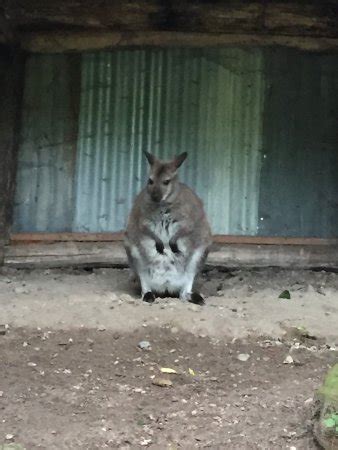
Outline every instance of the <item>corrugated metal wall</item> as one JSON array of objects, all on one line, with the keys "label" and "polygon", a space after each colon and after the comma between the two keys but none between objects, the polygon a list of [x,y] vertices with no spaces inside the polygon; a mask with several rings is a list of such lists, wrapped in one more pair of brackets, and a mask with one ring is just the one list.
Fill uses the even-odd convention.
[{"label": "corrugated metal wall", "polygon": [[[235,49],[218,49],[124,50],[83,54],[81,58],[60,56],[31,56],[27,66],[25,97],[14,226],[16,231],[117,231],[123,229],[134,197],[144,184],[147,169],[142,150],[148,150],[165,159],[183,151],[189,151],[189,157],[181,170],[181,178],[196,190],[203,199],[215,234],[307,235],[326,236],[337,235],[338,216],[336,210],[337,179],[333,175],[338,168],[336,153],[337,139],[337,56],[309,55],[289,50]],[[313,179],[319,163],[323,175]],[[302,188],[296,188],[301,177]],[[317,213],[320,207],[321,213],[320,222]]]},{"label": "corrugated metal wall", "polygon": [[73,214],[73,185],[76,155],[77,129],[76,86],[73,82],[74,74],[78,65],[79,58],[72,56],[30,56],[27,61],[23,105],[22,125],[18,161],[16,200],[14,212],[14,231],[68,231],[72,230]]},{"label": "corrugated metal wall", "polygon": [[264,155],[260,191],[260,225],[259,234],[273,236],[303,236],[334,237],[338,236],[338,56],[306,54],[284,49],[266,50],[265,66],[267,85],[265,100],[263,143]]},{"label": "corrugated metal wall", "polygon": [[211,51],[171,50],[135,50],[83,55],[77,178],[76,212],[74,229],[78,231],[100,231],[119,230],[123,228],[134,197],[144,183],[146,168],[145,158],[141,155],[143,148],[165,159],[183,151],[188,151],[189,158],[182,168],[181,177],[198,192],[204,200],[206,209],[216,233],[255,234],[257,225],[259,176],[263,97],[262,56],[259,50],[220,49]]}]

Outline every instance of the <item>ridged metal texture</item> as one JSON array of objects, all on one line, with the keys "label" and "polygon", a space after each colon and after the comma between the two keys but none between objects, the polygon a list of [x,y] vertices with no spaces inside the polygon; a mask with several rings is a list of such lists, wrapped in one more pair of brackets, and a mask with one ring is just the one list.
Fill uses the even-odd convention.
[{"label": "ridged metal texture", "polygon": [[265,102],[263,145],[264,154],[260,190],[260,222],[259,234],[272,236],[337,237],[338,233],[338,55],[317,55],[282,49],[266,51],[265,77],[268,81]]},{"label": "ridged metal texture", "polygon": [[177,153],[188,151],[189,157],[180,170],[182,180],[194,188],[203,199],[214,233],[224,234],[306,236],[337,236],[338,231],[338,126],[338,91],[337,56],[309,54],[283,49],[268,50],[250,49],[184,49],[156,50],[148,49],[84,54],[80,57],[52,56],[30,56],[27,65],[14,227],[16,231],[85,231],[90,232],[117,231],[124,228],[133,199],[145,182],[147,166],[141,150],[148,150],[166,159]]},{"label": "ridged metal texture", "polygon": [[75,231],[107,231],[123,229],[134,197],[144,184],[147,169],[142,150],[147,150],[165,159],[184,151],[188,152],[189,158],[180,171],[182,179],[195,189],[202,198],[214,232],[226,234],[255,234],[257,229],[258,202],[263,96],[262,53],[258,50],[225,49],[205,50],[174,49],[170,50],[131,50],[83,55],[81,105],[76,186],[76,211],[74,227]]},{"label": "ridged metal texture", "polygon": [[72,230],[73,212],[73,191],[74,169],[76,146],[76,125],[74,121],[75,112],[71,104],[74,96],[71,85],[72,69],[74,58],[67,56],[31,56],[27,59],[23,105],[22,122],[18,160],[16,199],[14,213],[14,231],[68,231]]}]

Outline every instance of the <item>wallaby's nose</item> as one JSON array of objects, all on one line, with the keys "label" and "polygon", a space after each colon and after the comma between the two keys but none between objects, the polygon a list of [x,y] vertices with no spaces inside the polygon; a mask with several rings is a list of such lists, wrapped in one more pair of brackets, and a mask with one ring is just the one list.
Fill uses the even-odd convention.
[{"label": "wallaby's nose", "polygon": [[156,202],[160,202],[162,198],[162,194],[161,194],[160,190],[153,190],[151,194],[151,196],[152,200]]}]

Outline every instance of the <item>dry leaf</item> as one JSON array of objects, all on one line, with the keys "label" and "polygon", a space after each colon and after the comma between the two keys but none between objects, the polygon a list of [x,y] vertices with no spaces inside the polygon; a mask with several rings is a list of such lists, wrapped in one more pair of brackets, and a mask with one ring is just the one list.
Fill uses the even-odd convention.
[{"label": "dry leaf", "polygon": [[163,368],[165,367],[161,368],[160,367],[160,371],[163,373],[172,374],[177,374],[177,371],[173,369],[169,368]]}]

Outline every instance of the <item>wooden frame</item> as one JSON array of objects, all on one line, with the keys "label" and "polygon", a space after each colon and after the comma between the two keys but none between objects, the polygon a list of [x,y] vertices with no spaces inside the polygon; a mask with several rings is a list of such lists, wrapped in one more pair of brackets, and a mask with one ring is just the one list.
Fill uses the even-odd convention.
[{"label": "wooden frame", "polygon": [[[10,237],[11,244],[15,245],[19,243],[31,243],[42,242],[46,243],[57,242],[118,242],[123,240],[124,232],[117,232],[115,233],[20,233],[12,234]],[[305,246],[310,245],[325,246],[338,245],[338,238],[327,239],[317,238],[280,237],[247,236],[223,235],[215,235],[213,241],[217,244],[231,244],[266,245],[292,245]]]},{"label": "wooden frame", "polygon": [[14,194],[18,141],[18,132],[21,100],[23,84],[23,75],[24,59],[22,53],[19,49],[7,46],[0,46],[1,57],[0,58],[0,81],[2,100],[0,112],[0,267],[4,259],[4,247],[7,243],[9,239],[9,233],[12,213]]},{"label": "wooden frame", "polygon": [[[230,237],[222,236],[223,243],[214,243],[209,254],[207,264],[213,266],[219,266],[227,268],[263,268],[272,266],[290,269],[321,269],[338,270],[338,246],[335,240],[326,240],[321,244],[319,240],[288,241],[287,245],[281,244],[280,238],[275,238],[273,245],[270,238],[257,240],[261,244],[255,243],[252,238],[251,243],[247,243],[247,238],[242,239],[242,243],[238,243],[240,237]],[[83,266],[96,267],[127,267],[127,259],[122,241],[114,236],[112,240],[90,241],[78,236],[81,240],[66,240],[62,241],[52,240],[11,240],[12,245],[6,246],[5,265],[20,268]],[[224,243],[225,237],[229,242]]]},{"label": "wooden frame", "polygon": [[338,38],[324,37],[275,35],[215,33],[187,32],[167,31],[157,32],[148,31],[131,33],[125,32],[113,32],[90,31],[86,32],[71,32],[25,33],[20,36],[21,47],[25,50],[36,53],[56,53],[75,52],[136,47],[157,47],[161,48],[176,47],[198,47],[241,46],[281,46],[308,51],[327,51],[338,50]]},{"label": "wooden frame", "polygon": [[95,0],[80,0],[73,2],[66,0],[56,0],[50,3],[43,0],[32,0],[24,2],[17,0],[12,0],[3,6],[0,16],[0,42],[16,42],[25,49],[32,52],[55,52],[78,51],[135,46],[193,46],[238,45],[280,45],[314,51],[338,49],[338,4],[334,1],[312,0],[257,0],[249,1],[245,0],[227,1],[206,0],[202,2],[197,0],[166,1],[150,0],[137,0],[133,1],[117,0],[106,2]]}]

